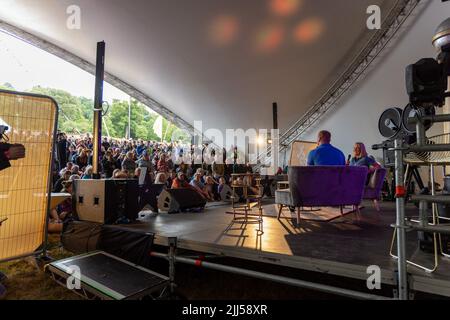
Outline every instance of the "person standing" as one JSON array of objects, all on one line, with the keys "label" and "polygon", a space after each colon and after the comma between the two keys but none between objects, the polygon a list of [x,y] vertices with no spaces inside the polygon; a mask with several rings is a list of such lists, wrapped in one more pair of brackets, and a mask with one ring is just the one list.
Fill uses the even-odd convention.
[{"label": "person standing", "polygon": [[56,145],[57,151],[57,155],[59,166],[59,170],[61,170],[66,167],[68,160],[68,153],[67,138],[65,134],[64,133],[60,133],[58,134],[57,147]]}]

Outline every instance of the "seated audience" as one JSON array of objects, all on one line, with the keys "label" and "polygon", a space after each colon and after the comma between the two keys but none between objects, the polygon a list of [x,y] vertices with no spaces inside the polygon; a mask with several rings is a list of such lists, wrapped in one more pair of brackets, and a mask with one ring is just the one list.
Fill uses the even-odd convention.
[{"label": "seated audience", "polygon": [[134,173],[135,170],[137,166],[135,161],[134,160],[134,156],[133,152],[129,151],[126,155],[125,159],[122,162],[122,169],[127,171],[129,173]]},{"label": "seated audience", "polygon": [[162,153],[160,158],[158,162],[157,163],[157,168],[158,172],[168,172],[168,164],[166,159],[166,155],[163,153]]},{"label": "seated audience", "polygon": [[143,151],[142,156],[137,162],[138,167],[145,167],[149,170],[147,171],[153,171],[153,165],[149,155],[147,151]]},{"label": "seated audience", "polygon": [[191,188],[191,187],[186,178],[186,176],[183,172],[179,172],[177,175],[177,178],[174,179],[171,188],[174,189]]},{"label": "seated audience", "polygon": [[112,177],[113,175],[114,170],[118,168],[117,166],[117,162],[114,158],[112,152],[109,150],[108,150],[102,160],[102,166],[105,177],[106,178],[108,179]]},{"label": "seated audience", "polygon": [[81,176],[76,174],[74,174],[70,176],[69,181],[80,180],[81,178]]},{"label": "seated audience", "polygon": [[211,200],[220,200],[220,197],[217,191],[219,190],[216,188],[215,187],[217,183],[212,176],[207,176],[205,180],[206,180],[205,186],[205,190]]},{"label": "seated audience", "polygon": [[[72,219],[73,210],[72,205],[72,198],[70,197],[65,200],[61,203],[54,209],[50,213],[50,219],[48,229],[49,232],[61,232],[63,228],[63,223],[68,221]],[[61,192],[73,194],[72,181],[64,181],[63,184],[64,188]]]},{"label": "seated audience", "polygon": [[157,184],[166,184],[167,182],[167,177],[165,173],[161,172],[159,172],[156,176],[154,183]]},{"label": "seated audience", "polygon": [[197,172],[194,176],[194,178],[191,182],[190,185],[195,188],[196,191],[203,197],[208,200],[212,200],[207,191],[204,184],[201,179],[202,178],[200,173]]},{"label": "seated audience", "polygon": [[93,167],[89,165],[86,168],[84,173],[82,177],[83,180],[92,179],[93,177]]},{"label": "seated audience", "polygon": [[[223,189],[226,184],[226,181],[224,177],[221,177],[220,176],[219,181],[217,189],[217,193],[220,195]],[[226,199],[222,199],[220,200],[224,200]]]},{"label": "seated audience", "polygon": [[129,172],[127,170],[121,169],[123,170],[115,170],[115,172],[113,176],[113,179],[125,179],[129,178]]},{"label": "seated audience", "polygon": [[169,176],[168,174],[167,183],[166,181],[167,188],[171,188],[172,185],[175,178],[176,180],[177,176],[177,173],[174,171],[170,171]]},{"label": "seated audience", "polygon": [[57,180],[53,188],[53,192],[58,193],[60,193],[63,189],[64,188],[63,183],[64,181],[68,181],[69,180],[71,176],[71,172],[69,171],[65,171],[62,176],[62,177]]},{"label": "seated audience", "polygon": [[74,164],[72,162],[68,162],[66,165],[66,167],[62,169],[59,173],[60,176],[63,176],[66,171],[67,171],[71,172]]},{"label": "seated audience", "polygon": [[307,164],[310,166],[342,166],[346,163],[345,159],[345,155],[338,149],[331,145],[331,133],[327,131],[320,131],[318,137],[318,147],[310,152],[308,155],[308,159]]},{"label": "seated audience", "polygon": [[81,168],[87,167],[89,159],[88,154],[86,149],[80,149],[78,156],[75,157],[75,161],[74,162]]},{"label": "seated audience", "polygon": [[83,173],[81,172],[80,171],[80,167],[77,165],[73,165],[72,168],[71,172],[73,176],[74,175],[80,175]]}]

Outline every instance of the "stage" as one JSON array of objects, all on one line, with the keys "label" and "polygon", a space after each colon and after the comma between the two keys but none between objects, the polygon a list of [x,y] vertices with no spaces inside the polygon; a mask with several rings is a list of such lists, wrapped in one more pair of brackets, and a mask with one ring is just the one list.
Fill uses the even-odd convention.
[{"label": "stage", "polygon": [[[364,203],[361,212],[361,219],[357,221],[354,212],[328,222],[304,221],[297,227],[295,215],[290,215],[289,210],[283,211],[283,218],[279,220],[272,216],[277,209],[276,204],[266,201],[262,208],[266,214],[263,218],[263,233],[258,231],[258,224],[251,223],[233,222],[233,215],[225,212],[232,210],[228,204],[215,204],[198,213],[158,214],[143,211],[139,221],[131,225],[116,227],[129,233],[152,234],[155,245],[167,247],[170,238],[177,238],[177,248],[201,253],[252,261],[365,281],[368,277],[367,266],[376,265],[381,268],[382,283],[388,285],[396,285],[396,261],[390,257],[389,252],[393,229],[389,226],[395,222],[395,203],[381,203],[381,213],[375,210],[371,202]],[[432,275],[413,267],[409,267],[411,290],[450,297],[450,261],[442,257],[438,270]],[[407,233],[407,256],[431,266],[433,262],[433,255],[415,251],[417,247],[416,232]],[[407,215],[417,215],[417,210],[412,204],[407,207]]]}]

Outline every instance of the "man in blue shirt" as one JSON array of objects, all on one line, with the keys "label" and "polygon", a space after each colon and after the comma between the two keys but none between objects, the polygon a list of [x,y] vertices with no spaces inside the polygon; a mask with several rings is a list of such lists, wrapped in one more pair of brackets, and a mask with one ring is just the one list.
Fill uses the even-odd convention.
[{"label": "man in blue shirt", "polygon": [[308,155],[308,159],[307,164],[310,166],[345,166],[345,155],[338,149],[334,147],[330,144],[331,140],[331,133],[327,131],[320,131],[318,137],[318,147],[310,152]]}]

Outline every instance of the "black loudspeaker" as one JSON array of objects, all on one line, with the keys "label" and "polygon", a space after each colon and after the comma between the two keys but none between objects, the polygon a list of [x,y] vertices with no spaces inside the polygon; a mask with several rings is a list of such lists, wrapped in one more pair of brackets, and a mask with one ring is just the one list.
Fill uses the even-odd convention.
[{"label": "black loudspeaker", "polygon": [[138,181],[135,179],[110,179],[106,180],[74,180],[74,196],[73,198],[76,217],[80,220],[108,224],[112,224],[127,220],[132,221],[137,219],[139,211],[139,196]]},{"label": "black loudspeaker", "polygon": [[190,209],[204,208],[206,204],[206,201],[199,193],[192,189],[168,189],[162,191],[158,198],[158,208],[159,212],[176,213],[189,210]]}]

